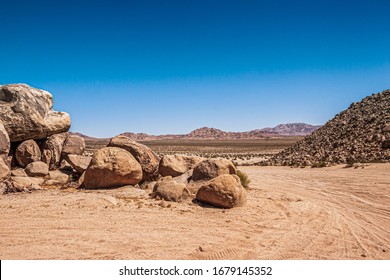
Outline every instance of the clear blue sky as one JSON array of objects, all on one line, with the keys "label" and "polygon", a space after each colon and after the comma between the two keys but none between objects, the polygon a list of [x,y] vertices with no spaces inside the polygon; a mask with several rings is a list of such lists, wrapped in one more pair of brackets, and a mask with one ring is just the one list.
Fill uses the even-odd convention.
[{"label": "clear blue sky", "polygon": [[107,137],[127,131],[156,134],[171,133],[185,133],[202,126],[216,127],[228,131],[244,131],[289,122],[305,122],[315,124],[323,124],[337,113],[367,95],[390,88],[390,1],[348,1],[334,0],[312,1],[228,1],[196,0],[134,1],[36,1],[0,0],[0,84],[25,83],[50,91],[54,95],[55,109],[70,112],[72,120],[72,130],[94,136]]}]

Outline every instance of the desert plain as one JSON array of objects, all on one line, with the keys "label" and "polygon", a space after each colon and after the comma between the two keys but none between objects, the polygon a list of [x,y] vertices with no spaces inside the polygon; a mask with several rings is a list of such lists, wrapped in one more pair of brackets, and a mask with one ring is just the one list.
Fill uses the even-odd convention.
[{"label": "desert plain", "polygon": [[[230,209],[221,209],[195,203],[189,199],[180,203],[151,199],[148,194],[153,190],[127,186],[119,188],[95,190],[78,190],[74,188],[61,189],[57,187],[49,187],[30,193],[11,193],[0,197],[0,259],[180,259],[189,260],[240,259],[365,259],[390,259],[390,163],[370,163],[348,168],[343,164],[324,168],[296,168],[276,166],[238,166],[240,170],[248,175],[251,181],[247,194],[247,203],[243,206]],[[266,141],[279,141],[277,145],[261,144],[252,149],[242,147],[242,143],[236,142],[242,149],[252,154],[267,156],[284,148],[279,139]],[[183,146],[162,145],[157,142],[153,148],[163,153],[168,150],[183,149]],[[254,156],[236,156],[250,161]],[[218,152],[226,158],[226,149]],[[227,147],[222,142],[221,147]]]}]

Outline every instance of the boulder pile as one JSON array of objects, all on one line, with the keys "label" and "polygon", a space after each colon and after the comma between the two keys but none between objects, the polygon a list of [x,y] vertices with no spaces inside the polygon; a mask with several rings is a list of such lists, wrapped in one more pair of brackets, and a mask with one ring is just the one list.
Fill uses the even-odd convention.
[{"label": "boulder pile", "polygon": [[274,165],[305,166],[325,166],[331,164],[347,164],[371,162],[390,162],[390,89],[380,93],[374,94],[365,98],[359,102],[351,104],[349,108],[337,115],[322,127],[296,144],[271,158],[266,164]]},{"label": "boulder pile", "polygon": [[[50,171],[59,169],[61,161],[65,161],[72,153],[83,154],[85,146],[84,141],[80,136],[76,140],[76,144],[73,145],[74,150],[69,149],[67,143],[74,142],[74,136],[67,134],[71,124],[69,113],[53,111],[53,97],[49,92],[31,87],[24,84],[12,84],[0,86],[0,178],[2,190],[8,192],[12,191],[31,190],[42,189],[39,185],[43,185],[45,181],[60,182],[52,177]],[[69,181],[69,174],[62,174],[67,178],[65,182]],[[64,183],[63,179],[60,183]]]},{"label": "boulder pile", "polygon": [[0,193],[40,190],[46,186],[61,185],[74,186],[80,188],[92,189],[113,188],[130,185],[154,186],[150,198],[179,202],[189,198],[196,198],[197,201],[218,207],[227,208],[242,206],[245,202],[245,190],[236,174],[236,169],[232,162],[224,159],[207,159],[194,156],[178,155],[167,155],[160,158],[156,153],[146,146],[122,135],[112,138],[106,147],[96,150],[92,156],[85,154],[85,143],[82,137],[68,132],[71,124],[69,114],[52,110],[53,98],[49,92],[31,87],[23,84],[0,85]]}]

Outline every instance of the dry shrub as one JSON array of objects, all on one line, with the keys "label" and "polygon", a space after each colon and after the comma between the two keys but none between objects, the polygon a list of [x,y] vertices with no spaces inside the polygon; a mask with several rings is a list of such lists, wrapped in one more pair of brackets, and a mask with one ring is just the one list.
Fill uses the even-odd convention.
[{"label": "dry shrub", "polygon": [[248,188],[251,181],[250,180],[247,174],[239,170],[238,171],[237,169],[236,174],[240,179],[241,183],[244,188]]}]

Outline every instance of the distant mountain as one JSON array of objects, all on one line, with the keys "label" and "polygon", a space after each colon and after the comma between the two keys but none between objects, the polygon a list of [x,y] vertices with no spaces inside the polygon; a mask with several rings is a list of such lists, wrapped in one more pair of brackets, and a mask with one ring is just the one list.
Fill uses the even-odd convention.
[{"label": "distant mountain", "polygon": [[258,130],[260,131],[270,133],[275,133],[280,135],[289,136],[306,136],[312,133],[321,127],[321,125],[313,125],[302,123],[290,123],[286,124],[282,124],[275,126],[277,127],[269,128],[265,128]]},{"label": "distant mountain", "polygon": [[[321,127],[303,123],[291,123],[287,124],[281,124],[275,127],[259,129],[243,132],[227,132],[214,128],[204,127],[196,129],[187,134],[181,134],[151,135],[144,133],[137,133],[127,132],[120,134],[137,141],[176,139],[219,139],[223,140],[244,139],[260,139],[272,137],[289,136],[305,136],[310,134]],[[78,133],[72,133],[82,137],[87,140],[97,139]]]},{"label": "distant mountain", "polygon": [[85,140],[90,141],[101,139],[102,138],[99,138],[88,136],[84,134],[77,132],[69,132],[69,134],[79,136]]},{"label": "distant mountain", "polygon": [[183,139],[258,139],[270,137],[275,137],[280,135],[272,132],[260,131],[255,131],[255,130],[244,132],[226,132],[218,129],[206,127],[202,127],[193,131],[188,134],[184,135]]}]

